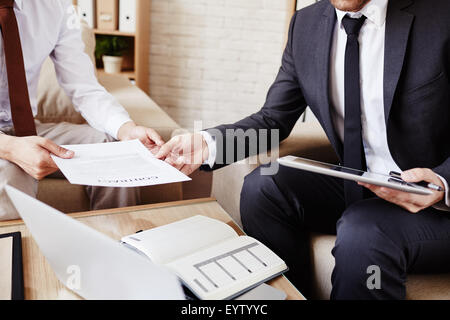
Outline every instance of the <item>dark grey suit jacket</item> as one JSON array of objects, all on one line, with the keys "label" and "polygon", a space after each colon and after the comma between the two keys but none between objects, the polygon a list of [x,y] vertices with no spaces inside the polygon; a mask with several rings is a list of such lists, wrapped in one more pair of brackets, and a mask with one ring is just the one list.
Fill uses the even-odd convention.
[{"label": "dark grey suit jacket", "polygon": [[[384,104],[386,119],[388,143],[393,158],[402,170],[419,167],[432,169],[450,182],[450,0],[390,0],[387,13],[385,47],[384,90]],[[280,129],[280,140],[287,138],[306,106],[310,106],[326,133],[339,158],[343,159],[343,146],[336,134],[330,114],[331,105],[329,84],[330,56],[331,44],[336,21],[335,9],[328,0],[323,0],[296,13],[291,21],[288,43],[284,53],[279,73],[269,92],[264,107],[258,112],[234,124],[220,126],[209,132],[216,136],[218,130],[224,134],[227,129]],[[236,150],[238,144],[245,144],[248,156],[248,140],[228,136],[225,143],[218,146],[218,163],[223,163],[226,156],[226,144],[234,144]],[[235,156],[235,161],[243,158]],[[223,165],[218,164],[215,169]]]}]

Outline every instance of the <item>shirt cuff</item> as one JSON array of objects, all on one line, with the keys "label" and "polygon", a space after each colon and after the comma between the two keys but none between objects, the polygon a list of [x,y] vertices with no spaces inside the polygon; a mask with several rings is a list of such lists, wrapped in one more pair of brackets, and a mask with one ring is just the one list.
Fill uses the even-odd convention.
[{"label": "shirt cuff", "polygon": [[202,164],[204,165],[208,165],[211,169],[213,168],[216,161],[217,148],[215,139],[212,136],[212,135],[205,131],[201,131],[200,134],[202,135],[205,140],[208,147],[209,153],[208,159]]},{"label": "shirt cuff", "polygon": [[442,176],[438,175],[438,176],[441,180],[443,183],[445,187],[445,197],[443,201],[434,206],[435,209],[446,211],[450,211],[450,192],[449,185],[446,179],[445,180]]},{"label": "shirt cuff", "polygon": [[125,114],[119,113],[110,118],[105,126],[105,129],[106,133],[113,137],[114,139],[118,140],[118,136],[119,130],[125,123],[131,122],[133,121],[129,116],[128,114],[124,113]]}]

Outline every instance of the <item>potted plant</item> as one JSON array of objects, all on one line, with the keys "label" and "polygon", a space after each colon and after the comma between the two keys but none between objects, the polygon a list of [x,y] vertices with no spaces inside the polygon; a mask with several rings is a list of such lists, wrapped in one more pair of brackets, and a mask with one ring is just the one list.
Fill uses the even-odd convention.
[{"label": "potted plant", "polygon": [[127,42],[124,38],[116,36],[101,36],[97,38],[96,51],[96,59],[103,59],[104,69],[106,73],[120,73],[121,71],[123,59],[123,53],[127,50],[128,46]]}]

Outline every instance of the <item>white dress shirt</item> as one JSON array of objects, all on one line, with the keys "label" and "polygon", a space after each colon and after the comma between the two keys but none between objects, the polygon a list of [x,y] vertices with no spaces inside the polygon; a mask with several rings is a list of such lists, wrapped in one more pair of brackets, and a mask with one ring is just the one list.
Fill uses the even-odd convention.
[{"label": "white dress shirt", "polygon": [[[33,114],[37,116],[37,88],[41,68],[46,58],[50,56],[54,63],[58,80],[60,85],[71,99],[75,107],[93,128],[106,133],[117,139],[118,130],[125,123],[131,121],[127,112],[98,82],[95,76],[94,67],[88,55],[84,53],[84,44],[81,37],[81,30],[74,22],[74,12],[71,0],[34,0],[30,1],[16,0],[14,9],[18,24],[21,41],[29,93]],[[0,37],[0,130],[8,130],[13,127],[11,115],[6,68],[2,37]]]},{"label": "white dress shirt", "polygon": [[391,171],[402,172],[393,159],[388,149],[384,107],[384,90],[383,86],[384,62],[385,24],[388,0],[371,0],[359,13],[348,13],[336,9],[337,15],[337,20],[332,43],[330,70],[330,91],[333,108],[331,108],[332,119],[337,133],[342,142],[344,141],[345,89],[345,56],[347,40],[347,35],[342,23],[342,20],[346,14],[353,18],[359,18],[364,14],[367,18],[359,33],[360,55],[361,113],[362,136],[368,171],[382,173],[387,173]]},{"label": "white dress shirt", "polygon": [[[391,171],[402,172],[391,155],[388,145],[384,108],[384,63],[385,41],[385,30],[388,0],[372,0],[358,12],[344,12],[336,9],[337,20],[332,43],[330,70],[330,93],[333,106],[331,113],[333,122],[337,133],[342,142],[344,141],[345,89],[345,55],[347,39],[347,35],[342,23],[343,18],[347,13],[353,18],[359,18],[364,14],[367,18],[359,34],[360,51],[361,113],[362,136],[368,171],[387,174]],[[208,159],[207,164],[214,163],[216,152],[216,145],[209,136],[206,141],[210,150],[210,155],[215,157]],[[440,204],[435,208],[448,210],[450,206],[450,197],[448,184],[446,180],[440,177],[446,188],[446,206]]]}]

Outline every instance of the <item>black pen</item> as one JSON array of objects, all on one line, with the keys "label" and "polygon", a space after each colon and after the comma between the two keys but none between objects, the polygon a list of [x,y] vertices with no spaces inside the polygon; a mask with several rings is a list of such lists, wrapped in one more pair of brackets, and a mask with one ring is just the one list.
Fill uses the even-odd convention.
[{"label": "black pen", "polygon": [[[416,185],[433,190],[439,192],[443,192],[445,191],[442,187],[435,184],[424,181],[420,181],[422,182],[411,183],[414,185]],[[408,183],[401,178],[402,177],[401,173],[400,173],[392,171],[389,174],[390,176],[400,180],[406,183]]]}]

